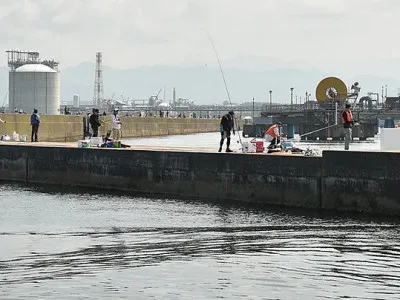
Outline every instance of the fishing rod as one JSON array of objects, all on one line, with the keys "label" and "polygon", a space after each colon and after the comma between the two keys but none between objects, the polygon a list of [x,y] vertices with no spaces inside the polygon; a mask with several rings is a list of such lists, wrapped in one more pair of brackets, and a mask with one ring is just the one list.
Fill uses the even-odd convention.
[{"label": "fishing rod", "polygon": [[[338,122],[338,105],[336,102],[335,117],[335,124],[332,124],[322,128],[320,128],[316,130],[310,132],[304,133],[306,134],[301,134],[300,137],[306,136],[314,133],[317,132],[331,128],[339,125]],[[372,116],[367,116],[369,117],[362,118],[361,120],[354,121],[354,122],[359,124],[361,121],[367,119],[371,117]],[[375,115],[371,115],[373,116]],[[357,126],[356,124],[355,126]]]},{"label": "fishing rod", "polygon": [[[229,91],[225,77],[220,60],[214,43],[209,33],[204,29],[204,30],[208,37],[213,47],[219,67],[221,73],[225,88],[228,98],[232,111],[233,109],[233,104],[232,104]],[[239,140],[237,142],[243,145],[241,140],[240,133],[240,128],[238,125],[237,118],[234,118],[235,124],[236,122],[236,126],[239,130],[238,131],[238,136]]]},{"label": "fishing rod", "polygon": [[335,106],[335,124],[329,125],[327,126],[313,131],[300,135],[300,137],[306,136],[316,132],[318,132],[338,125],[338,104],[336,101]]},{"label": "fishing rod", "polygon": [[5,108],[5,104],[8,93],[8,89],[6,93],[7,94],[5,94],[3,102],[3,106],[1,107]]},{"label": "fishing rod", "polygon": [[330,125],[316,130],[300,135],[300,137],[306,136],[311,134],[317,132],[327,129],[332,128],[330,127],[338,126],[338,124],[332,124],[334,125]]}]

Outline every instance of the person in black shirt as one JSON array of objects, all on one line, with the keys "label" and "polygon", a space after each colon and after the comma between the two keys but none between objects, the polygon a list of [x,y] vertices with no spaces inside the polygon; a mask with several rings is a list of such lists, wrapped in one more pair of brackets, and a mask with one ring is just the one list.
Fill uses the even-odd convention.
[{"label": "person in black shirt", "polygon": [[92,137],[98,137],[99,128],[101,125],[101,123],[99,117],[99,109],[94,109],[92,114],[91,114],[89,118],[89,122],[91,126],[93,133]]},{"label": "person in black shirt", "polygon": [[31,142],[38,142],[38,132],[40,124],[40,117],[38,114],[38,110],[36,109],[35,108],[31,116],[31,122],[30,122],[32,127],[31,140]]},{"label": "person in black shirt", "polygon": [[231,130],[233,130],[233,134],[235,135],[234,122],[234,113],[235,112],[231,111],[223,116],[222,116],[220,124],[220,130],[221,134],[220,147],[218,151],[218,152],[222,152],[222,148],[225,138],[227,139],[227,145],[226,152],[233,152],[230,148],[230,142]]}]

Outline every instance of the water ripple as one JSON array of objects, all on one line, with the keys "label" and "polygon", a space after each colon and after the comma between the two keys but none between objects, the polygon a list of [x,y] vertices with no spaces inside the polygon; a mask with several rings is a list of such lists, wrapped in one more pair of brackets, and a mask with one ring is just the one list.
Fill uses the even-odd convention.
[{"label": "water ripple", "polygon": [[[237,256],[242,260],[256,255],[263,258],[268,267],[261,269],[266,277],[273,274],[289,274],[297,279],[308,277],[329,281],[335,285],[343,281],[361,284],[371,282],[385,286],[388,290],[400,288],[400,258],[400,247],[395,245],[384,245],[373,237],[378,227],[367,227],[347,239],[339,240],[332,238],[343,232],[362,228],[353,226],[275,226],[247,227],[207,228],[112,228],[111,230],[99,231],[52,233],[35,233],[35,236],[55,236],[65,239],[75,236],[86,236],[93,242],[89,246],[69,251],[46,253],[32,253],[7,260],[0,260],[1,284],[20,284],[74,277],[82,274],[93,275],[100,270],[146,267],[174,261],[192,261],[197,259],[219,257],[228,260],[227,256]],[[273,263],[279,257],[287,257],[283,261],[294,260],[298,263],[277,265]],[[387,230],[398,230],[392,226],[383,226]],[[96,239],[103,239],[97,244]],[[22,232],[14,235],[24,235]]]},{"label": "water ripple", "polygon": [[58,195],[3,188],[3,197],[0,202],[0,299],[397,299],[400,288],[400,239],[398,223],[350,218],[316,216],[295,212],[259,210],[188,202],[115,196],[118,200],[105,200],[98,197],[85,199],[80,195]]}]

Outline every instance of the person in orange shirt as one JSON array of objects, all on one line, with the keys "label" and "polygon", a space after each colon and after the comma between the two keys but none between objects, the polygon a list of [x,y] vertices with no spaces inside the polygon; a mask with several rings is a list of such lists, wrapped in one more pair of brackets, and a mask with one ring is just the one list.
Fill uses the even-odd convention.
[{"label": "person in orange shirt", "polygon": [[349,150],[349,146],[350,142],[352,139],[352,128],[354,124],[354,122],[351,110],[350,111],[351,106],[350,104],[346,104],[344,109],[341,115],[341,118],[344,129],[345,137],[345,150]]},{"label": "person in orange shirt", "polygon": [[266,130],[265,135],[265,140],[268,142],[270,142],[270,146],[269,144],[268,149],[272,149],[276,148],[276,145],[280,143],[280,139],[283,135],[280,132],[281,126],[282,128],[282,123],[280,122],[277,123],[271,126]]}]

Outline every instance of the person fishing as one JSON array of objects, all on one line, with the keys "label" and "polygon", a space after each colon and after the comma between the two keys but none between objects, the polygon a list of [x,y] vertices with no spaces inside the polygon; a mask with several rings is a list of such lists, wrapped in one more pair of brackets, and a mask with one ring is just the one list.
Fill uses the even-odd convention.
[{"label": "person fishing", "polygon": [[344,129],[345,139],[345,150],[349,150],[349,145],[352,138],[352,127],[354,126],[354,122],[352,113],[350,109],[351,109],[351,105],[347,103],[341,115],[341,118]]},{"label": "person fishing", "polygon": [[94,109],[92,114],[90,115],[89,120],[90,125],[92,129],[93,133],[92,137],[98,137],[99,128],[102,124],[99,118],[99,109]]},{"label": "person fishing", "polygon": [[119,110],[118,108],[115,108],[112,117],[112,133],[113,139],[118,140],[121,138],[121,123],[120,118],[118,114]]},{"label": "person fishing", "polygon": [[32,127],[31,138],[31,142],[38,142],[38,132],[40,124],[40,117],[37,109],[34,109],[32,114],[30,123]]},{"label": "person fishing", "polygon": [[226,148],[226,152],[233,152],[230,148],[230,142],[231,130],[232,130],[234,135],[235,135],[234,122],[234,113],[233,111],[229,111],[228,113],[222,116],[220,123],[220,129],[221,135],[220,146],[218,152],[221,152],[224,142],[225,138],[227,139]]},{"label": "person fishing", "polygon": [[274,124],[267,129],[265,133],[265,137],[264,137],[267,142],[270,142],[270,145],[266,148],[271,149],[275,149],[276,147],[280,142],[280,140],[283,135],[279,133],[282,126],[282,124],[281,122],[277,122],[279,123]]}]

